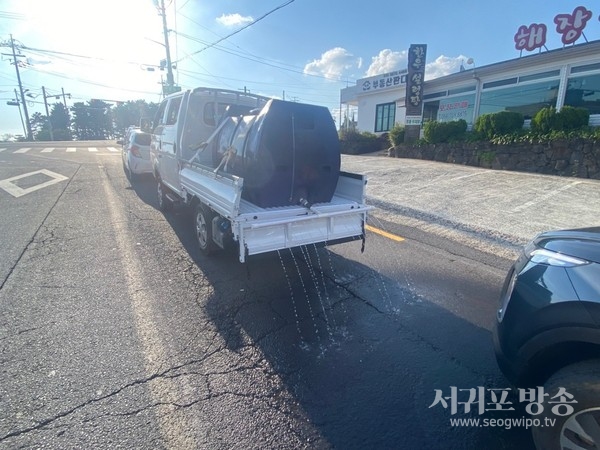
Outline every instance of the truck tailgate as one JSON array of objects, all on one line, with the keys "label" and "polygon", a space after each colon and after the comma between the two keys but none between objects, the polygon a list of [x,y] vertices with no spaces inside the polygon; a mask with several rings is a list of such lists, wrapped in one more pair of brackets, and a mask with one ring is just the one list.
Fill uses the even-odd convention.
[{"label": "truck tailgate", "polygon": [[244,262],[245,256],[311,244],[341,242],[339,241],[358,239],[364,236],[364,224],[370,207],[364,204],[364,186],[367,180],[363,176],[343,173],[340,177],[335,194],[331,202],[313,205],[309,208],[294,206],[271,208],[260,208],[242,199],[240,207],[240,215],[233,220],[232,227],[240,248],[240,261]]}]

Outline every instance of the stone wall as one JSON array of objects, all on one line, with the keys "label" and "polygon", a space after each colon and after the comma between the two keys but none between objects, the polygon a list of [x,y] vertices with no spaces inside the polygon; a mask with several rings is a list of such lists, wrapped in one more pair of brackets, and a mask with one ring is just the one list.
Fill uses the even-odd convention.
[{"label": "stone wall", "polygon": [[404,145],[394,147],[389,150],[389,156],[429,160],[504,170],[508,170],[596,179],[600,179],[600,142],[583,139],[574,140],[562,140],[541,144],[520,144],[502,145],[483,142],[473,143],[431,144],[414,146]]}]

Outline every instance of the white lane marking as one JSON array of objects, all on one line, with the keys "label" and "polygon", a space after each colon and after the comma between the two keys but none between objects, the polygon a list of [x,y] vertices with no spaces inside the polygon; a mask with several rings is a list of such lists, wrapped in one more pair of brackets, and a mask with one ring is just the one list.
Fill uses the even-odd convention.
[{"label": "white lane marking", "polygon": [[20,149],[15,151],[14,153],[25,153],[32,149],[30,148],[20,148]]},{"label": "white lane marking", "polygon": [[577,185],[583,183],[580,181],[576,181],[569,184],[553,190],[549,192],[544,195],[540,196],[513,209],[514,212],[520,211],[526,209],[535,205],[543,202],[557,195],[562,192],[572,188]]},{"label": "white lane marking", "polygon": [[[122,287],[127,294],[132,308],[135,330],[142,348],[147,375],[151,377],[164,370],[163,362],[168,360],[169,351],[164,334],[161,329],[157,307],[161,303],[147,287],[144,283],[144,261],[135,244],[138,240],[127,225],[129,220],[126,207],[104,171],[99,170],[111,221],[113,225],[114,241],[117,250],[116,254],[121,261],[126,281]],[[149,394],[157,405],[157,415],[159,430],[166,448],[199,448],[192,434],[185,431],[192,429],[190,418],[173,414],[170,399],[179,399],[194,392],[195,386],[185,377],[178,378],[176,382],[168,377],[158,377],[148,385]]]},{"label": "white lane marking", "polygon": [[0,148],[0,152],[2,152],[6,150],[6,148]]},{"label": "white lane marking", "polygon": [[66,149],[66,152],[75,152],[76,150],[76,148],[70,147]]},{"label": "white lane marking", "polygon": [[53,148],[45,148],[40,152],[43,153],[48,153],[53,151],[55,149]]},{"label": "white lane marking", "polygon": [[111,147],[107,147],[107,149],[111,152],[118,152],[119,150],[117,148]]},{"label": "white lane marking", "polygon": [[89,150],[87,151],[92,152],[97,152],[98,150],[98,149],[94,147],[91,147],[87,149]]},{"label": "white lane marking", "polygon": [[[17,198],[43,188],[68,179],[68,177],[45,169],[40,170],[20,175],[6,179],[0,181],[0,187],[10,194]],[[21,188],[12,182],[14,181],[38,174],[43,174],[53,179],[30,187],[25,189]]]}]

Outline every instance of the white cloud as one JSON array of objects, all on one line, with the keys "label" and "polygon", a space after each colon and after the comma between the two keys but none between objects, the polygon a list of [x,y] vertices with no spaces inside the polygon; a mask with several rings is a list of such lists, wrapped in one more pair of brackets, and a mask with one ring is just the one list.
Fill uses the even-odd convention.
[{"label": "white cloud", "polygon": [[238,13],[233,14],[223,14],[215,20],[219,23],[227,27],[232,27],[246,24],[255,21],[251,16],[243,16]]},{"label": "white cloud", "polygon": [[[408,51],[405,50],[400,52],[385,49],[380,51],[378,55],[371,58],[371,63],[366,73],[366,76],[373,76],[398,70],[402,70],[407,68],[408,60]],[[465,68],[470,69],[466,62],[469,58],[463,55],[452,57],[441,55],[434,60],[426,64],[426,79],[432,79],[451,74],[460,71],[461,63]]]},{"label": "white cloud", "polygon": [[437,78],[454,73],[459,72],[461,64],[466,68],[472,68],[467,66],[466,62],[469,58],[463,55],[460,55],[456,57],[449,57],[441,55],[432,62],[426,64],[425,75],[426,80]]},{"label": "white cloud", "polygon": [[321,55],[321,58],[313,61],[305,65],[304,70],[304,74],[316,75],[320,75],[330,79],[340,79],[346,70],[356,67],[360,67],[361,62],[360,58],[357,58],[345,49],[340,47],[336,47],[327,51]]},{"label": "white cloud", "polygon": [[376,56],[371,58],[372,61],[367,71],[366,76],[372,76],[390,72],[397,70],[406,68],[407,64],[407,57],[408,51],[405,50],[401,52],[395,52],[390,49],[384,49]]}]

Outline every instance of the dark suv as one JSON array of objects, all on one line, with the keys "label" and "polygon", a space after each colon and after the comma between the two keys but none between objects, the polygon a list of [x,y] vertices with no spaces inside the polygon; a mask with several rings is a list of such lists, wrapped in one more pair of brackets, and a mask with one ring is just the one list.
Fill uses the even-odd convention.
[{"label": "dark suv", "polygon": [[[547,232],[537,236],[523,251],[508,273],[502,292],[494,333],[495,350],[499,366],[509,380],[519,388],[543,386],[543,399],[547,407],[536,416],[542,425],[533,429],[534,440],[538,449],[600,449],[600,227]],[[560,397],[565,403],[561,409],[550,408],[553,398]],[[555,420],[552,426],[543,426],[545,417]]]}]

